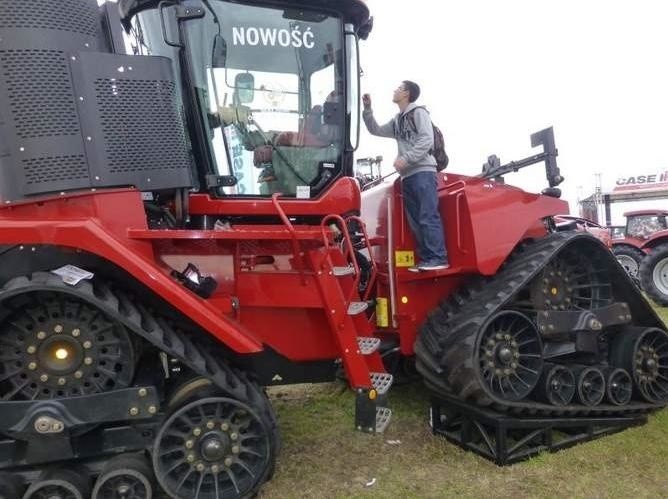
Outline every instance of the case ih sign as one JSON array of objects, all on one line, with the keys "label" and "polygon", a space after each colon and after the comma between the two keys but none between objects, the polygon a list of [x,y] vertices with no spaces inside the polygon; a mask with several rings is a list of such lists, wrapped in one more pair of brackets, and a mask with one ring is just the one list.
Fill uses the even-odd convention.
[{"label": "case ih sign", "polygon": [[641,190],[653,190],[665,188],[668,188],[668,171],[664,171],[657,173],[643,174],[626,177],[621,177],[617,179],[613,192],[625,192]]}]

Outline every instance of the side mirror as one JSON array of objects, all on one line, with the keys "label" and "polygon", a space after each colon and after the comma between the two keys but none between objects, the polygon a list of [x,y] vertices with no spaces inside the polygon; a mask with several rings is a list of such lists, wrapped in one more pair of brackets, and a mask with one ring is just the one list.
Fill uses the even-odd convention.
[{"label": "side mirror", "polygon": [[374,18],[370,17],[367,22],[358,28],[358,32],[357,33],[360,39],[365,40],[367,40],[373,28],[374,22]]},{"label": "side mirror", "polygon": [[212,68],[222,68],[226,67],[227,51],[227,45],[226,41],[220,34],[216,34],[214,41],[212,56]]},{"label": "side mirror", "polygon": [[255,87],[254,76],[250,73],[240,73],[236,75],[234,85],[238,101],[245,104],[250,103],[254,100],[254,91]]}]

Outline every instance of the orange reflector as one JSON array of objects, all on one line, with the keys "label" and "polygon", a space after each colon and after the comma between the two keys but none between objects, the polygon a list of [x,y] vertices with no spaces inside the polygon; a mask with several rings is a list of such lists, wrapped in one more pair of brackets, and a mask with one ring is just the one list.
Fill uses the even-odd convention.
[{"label": "orange reflector", "polygon": [[370,400],[375,400],[377,397],[377,392],[375,389],[371,389],[368,395]]}]

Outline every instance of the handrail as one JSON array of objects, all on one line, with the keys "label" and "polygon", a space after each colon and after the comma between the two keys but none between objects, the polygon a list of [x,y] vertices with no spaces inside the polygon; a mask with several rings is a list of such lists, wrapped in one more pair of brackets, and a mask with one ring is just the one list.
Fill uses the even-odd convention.
[{"label": "handrail", "polygon": [[330,220],[334,220],[341,225],[341,231],[343,235],[343,241],[347,250],[343,255],[352,262],[355,275],[355,279],[347,300],[347,304],[351,303],[354,294],[358,289],[360,278],[360,270],[354,254],[354,250],[346,222],[340,215],[332,214],[324,217],[321,223],[321,230],[326,249],[330,248],[329,239],[325,231]]},{"label": "handrail", "polygon": [[462,201],[465,199],[465,195],[462,191],[456,194],[455,202],[456,216],[457,240],[457,246],[460,251],[465,254],[469,252],[463,246],[463,233],[461,215],[460,206],[462,205]]},{"label": "handrail", "polygon": [[461,180],[457,180],[457,181],[445,185],[442,189],[442,190],[446,190],[450,193],[454,193],[454,186],[457,186],[458,184],[462,184],[459,188],[460,190],[465,187],[466,187],[467,183]]},{"label": "handrail", "polygon": [[272,196],[272,202],[280,218],[287,229],[291,236],[292,247],[296,265],[304,285],[306,284],[304,269],[304,265],[296,232],[293,226],[279,202],[278,199],[281,195],[281,193],[274,193]]},{"label": "handrail", "polygon": [[372,272],[368,282],[366,290],[362,298],[364,301],[368,300],[377,276],[377,266],[372,253],[371,246],[365,224],[362,219],[358,216],[350,216],[347,220],[353,220],[357,222],[361,228],[364,239],[365,245],[369,253],[369,258],[372,268]]}]

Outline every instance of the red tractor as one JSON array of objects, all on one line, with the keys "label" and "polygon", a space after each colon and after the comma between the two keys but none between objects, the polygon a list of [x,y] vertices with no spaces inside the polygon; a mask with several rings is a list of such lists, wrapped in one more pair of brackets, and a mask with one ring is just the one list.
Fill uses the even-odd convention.
[{"label": "red tractor", "polygon": [[663,305],[668,304],[668,263],[662,263],[668,256],[668,227],[666,223],[666,216],[668,212],[664,210],[640,210],[625,213],[626,225],[620,237],[613,237],[612,244],[613,251],[618,260],[628,273],[654,300]]},{"label": "red tractor", "polygon": [[[414,263],[414,244],[405,218],[399,182],[381,184],[362,192],[352,174],[359,129],[359,43],[372,29],[368,9],[361,0],[158,1],[124,0],[98,8],[96,0],[37,2],[0,0],[0,238],[2,265],[0,269],[0,495],[5,498],[149,498],[164,493],[173,498],[206,499],[250,497],[273,475],[281,443],[276,418],[263,386],[333,380],[341,368],[355,395],[355,429],[381,433],[389,422],[388,393],[395,376],[414,367],[434,393],[469,405],[512,414],[566,418],[596,414],[598,418],[643,413],[665,405],[668,398],[668,337],[659,319],[603,244],[586,232],[558,229],[552,216],[568,211],[555,186],[561,182],[551,128],[533,135],[531,144],[544,150],[525,160],[502,165],[492,156],[481,176],[439,175],[439,195],[452,268],[415,274],[406,269]],[[542,160],[550,186],[540,196],[501,183],[502,175]]]},{"label": "red tractor", "polygon": [[612,237],[610,229],[588,219],[580,217],[568,215],[559,215],[555,217],[555,221],[559,229],[565,230],[567,225],[571,226],[569,229],[579,230],[588,232],[602,241],[605,246],[612,247]]}]

